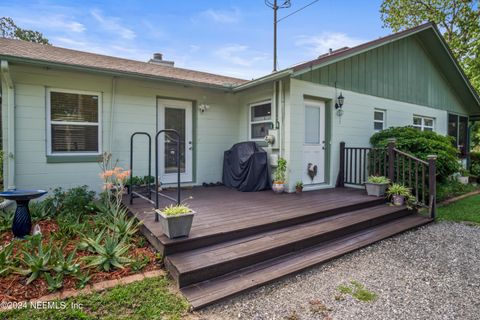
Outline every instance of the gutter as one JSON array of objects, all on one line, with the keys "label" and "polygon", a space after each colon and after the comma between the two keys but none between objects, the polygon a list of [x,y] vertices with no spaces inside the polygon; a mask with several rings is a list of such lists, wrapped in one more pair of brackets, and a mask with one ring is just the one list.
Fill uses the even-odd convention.
[{"label": "gutter", "polygon": [[[2,60],[0,63],[2,95],[2,116],[3,114],[2,120],[3,124],[6,124],[6,131],[5,129],[5,125],[2,126],[4,159],[3,168],[4,166],[4,189],[15,189],[15,161],[14,156],[15,126],[14,90],[14,84],[10,75],[9,65],[7,61]],[[14,203],[14,201],[6,200],[0,203],[0,209],[4,209]]]}]

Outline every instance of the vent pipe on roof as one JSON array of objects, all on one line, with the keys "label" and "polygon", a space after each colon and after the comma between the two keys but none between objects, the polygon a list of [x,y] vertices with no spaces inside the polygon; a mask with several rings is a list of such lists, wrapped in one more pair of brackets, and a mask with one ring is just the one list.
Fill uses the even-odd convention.
[{"label": "vent pipe on roof", "polygon": [[171,61],[163,60],[163,54],[161,53],[154,53],[153,56],[153,58],[149,60],[149,63],[151,63],[165,66],[174,67],[174,61]]}]

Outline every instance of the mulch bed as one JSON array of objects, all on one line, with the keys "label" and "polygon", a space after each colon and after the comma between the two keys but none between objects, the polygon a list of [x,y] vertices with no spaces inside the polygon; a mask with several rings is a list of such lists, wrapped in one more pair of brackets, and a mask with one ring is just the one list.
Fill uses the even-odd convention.
[{"label": "mulch bed", "polygon": [[[0,277],[0,302],[13,302],[24,301],[41,297],[45,295],[49,294],[47,282],[41,277],[27,285],[26,282],[28,277],[12,273],[6,277]],[[88,284],[92,284],[108,280],[116,280],[136,273],[145,272],[161,269],[161,263],[157,261],[155,251],[149,247],[138,247],[132,246],[128,255],[133,258],[148,257],[149,263],[141,270],[136,272],[131,269],[131,267],[127,267],[109,272],[105,272],[89,268],[91,278]],[[58,230],[58,224],[53,220],[38,221],[43,237],[42,241],[47,242],[50,240],[50,235]],[[73,276],[65,276],[63,282],[63,290],[69,290],[76,289],[77,281]],[[0,246],[6,245],[12,241],[13,235],[10,231],[0,234]],[[66,246],[66,255],[76,248],[79,239],[73,239]],[[76,255],[78,258],[92,254],[86,251],[77,251]],[[18,248],[14,246],[14,254],[18,254]],[[61,240],[54,240],[60,243]]]}]

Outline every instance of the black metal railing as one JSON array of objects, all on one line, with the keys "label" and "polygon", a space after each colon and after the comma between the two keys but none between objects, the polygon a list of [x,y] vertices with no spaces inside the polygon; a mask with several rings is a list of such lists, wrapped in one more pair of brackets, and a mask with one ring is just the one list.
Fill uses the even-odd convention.
[{"label": "black metal railing", "polygon": [[387,148],[347,147],[344,142],[340,142],[340,163],[339,174],[337,180],[337,187],[343,187],[346,185],[363,185],[371,175],[380,175],[388,177],[391,183],[398,183],[407,186],[415,197],[416,204],[421,207],[428,207],[431,218],[435,218],[436,212],[436,156],[432,155],[427,157],[427,162],[400,150],[395,147],[395,139],[390,139]]}]

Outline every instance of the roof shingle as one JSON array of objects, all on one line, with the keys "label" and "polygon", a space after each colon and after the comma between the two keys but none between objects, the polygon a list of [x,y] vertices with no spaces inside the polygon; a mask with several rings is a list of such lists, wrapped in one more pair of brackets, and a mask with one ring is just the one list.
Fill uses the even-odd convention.
[{"label": "roof shingle", "polygon": [[222,87],[230,87],[247,82],[246,80],[176,67],[164,66],[156,64],[103,55],[79,51],[52,46],[11,39],[0,38],[0,57],[14,57],[37,61],[47,62],[87,68],[100,69],[106,71],[122,73],[141,76],[158,78],[175,81],[185,81],[193,83],[210,85]]}]

